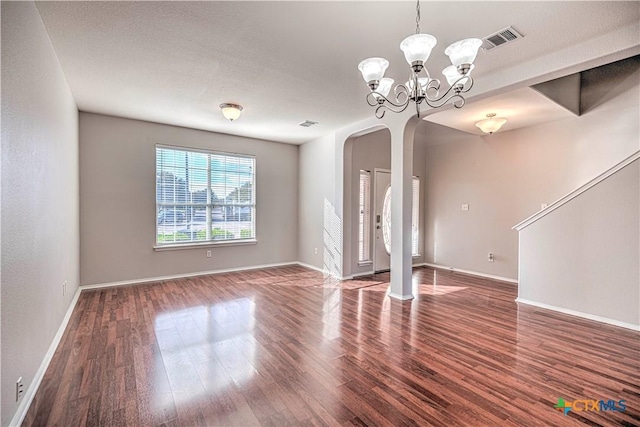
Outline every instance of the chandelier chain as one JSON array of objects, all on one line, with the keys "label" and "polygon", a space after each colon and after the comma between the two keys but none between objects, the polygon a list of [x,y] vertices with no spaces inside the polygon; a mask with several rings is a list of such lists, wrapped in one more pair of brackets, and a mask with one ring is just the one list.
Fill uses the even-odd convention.
[{"label": "chandelier chain", "polygon": [[420,12],[420,2],[421,1],[417,0],[416,11],[416,34],[419,34],[420,32],[420,21],[421,17]]}]

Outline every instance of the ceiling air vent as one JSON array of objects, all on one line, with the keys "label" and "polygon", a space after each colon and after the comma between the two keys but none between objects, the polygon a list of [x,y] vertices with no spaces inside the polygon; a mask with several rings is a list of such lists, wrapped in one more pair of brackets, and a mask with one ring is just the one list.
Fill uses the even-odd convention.
[{"label": "ceiling air vent", "polygon": [[318,124],[318,122],[307,120],[306,120],[300,123],[299,122],[299,126],[306,127],[310,127]]},{"label": "ceiling air vent", "polygon": [[524,36],[513,28],[510,26],[484,38],[482,47],[485,51],[493,49],[504,44],[509,43],[524,37]]}]

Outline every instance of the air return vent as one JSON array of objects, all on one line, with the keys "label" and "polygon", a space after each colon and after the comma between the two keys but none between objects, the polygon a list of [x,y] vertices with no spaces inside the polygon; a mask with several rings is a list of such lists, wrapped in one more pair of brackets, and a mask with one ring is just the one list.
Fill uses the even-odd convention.
[{"label": "air return vent", "polygon": [[299,126],[306,127],[310,127],[318,124],[318,122],[307,120],[306,120],[300,123],[299,122]]},{"label": "air return vent", "polygon": [[506,28],[488,36],[483,39],[483,43],[482,47],[485,51],[493,49],[504,44],[509,43],[524,37],[524,36],[513,28],[510,26]]}]

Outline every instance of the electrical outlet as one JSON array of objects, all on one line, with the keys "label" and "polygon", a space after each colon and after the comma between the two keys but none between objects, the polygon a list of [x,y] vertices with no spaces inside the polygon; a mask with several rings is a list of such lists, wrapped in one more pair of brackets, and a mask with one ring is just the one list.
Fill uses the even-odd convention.
[{"label": "electrical outlet", "polygon": [[548,206],[548,204],[546,203],[542,203],[541,206],[541,210],[543,210],[547,208]]},{"label": "electrical outlet", "polygon": [[316,248],[318,247],[314,248],[314,254],[316,254],[317,256],[318,252],[318,248]]},{"label": "electrical outlet", "polygon": [[23,380],[20,376],[16,382],[16,402],[22,397],[24,390]]},{"label": "electrical outlet", "polygon": [[469,209],[469,204],[462,204],[461,206],[461,210],[464,211],[468,211]]},{"label": "electrical outlet", "polygon": [[207,258],[211,258],[212,254],[212,251],[211,250],[207,250],[206,252],[206,256]]},{"label": "electrical outlet", "polygon": [[494,262],[495,258],[494,259],[494,255],[493,253],[489,253],[488,256],[488,262]]}]

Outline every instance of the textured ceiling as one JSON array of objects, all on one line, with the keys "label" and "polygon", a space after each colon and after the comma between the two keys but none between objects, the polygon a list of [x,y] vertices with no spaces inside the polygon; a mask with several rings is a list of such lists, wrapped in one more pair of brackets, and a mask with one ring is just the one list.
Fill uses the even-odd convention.
[{"label": "textured ceiling", "polygon": [[[408,67],[398,47],[400,41],[415,30],[415,2],[38,2],[37,6],[80,110],[291,143],[302,143],[374,114],[364,101],[367,90],[356,66],[365,57],[384,56],[392,62],[387,74],[402,83],[408,77]],[[443,51],[450,42],[467,37],[483,37],[512,24],[526,38],[497,49],[479,54],[474,72],[476,94],[489,93],[511,82],[561,70],[570,61],[584,61],[585,53],[572,50],[575,45],[591,46],[595,56],[639,45],[640,2],[423,2],[421,28],[439,39],[427,66],[436,77],[449,62]],[[244,106],[243,116],[231,124],[221,116],[218,105],[223,102],[235,102]],[[308,119],[321,123],[311,128],[298,127],[298,123]],[[533,67],[529,65],[532,58],[544,57]]]}]

